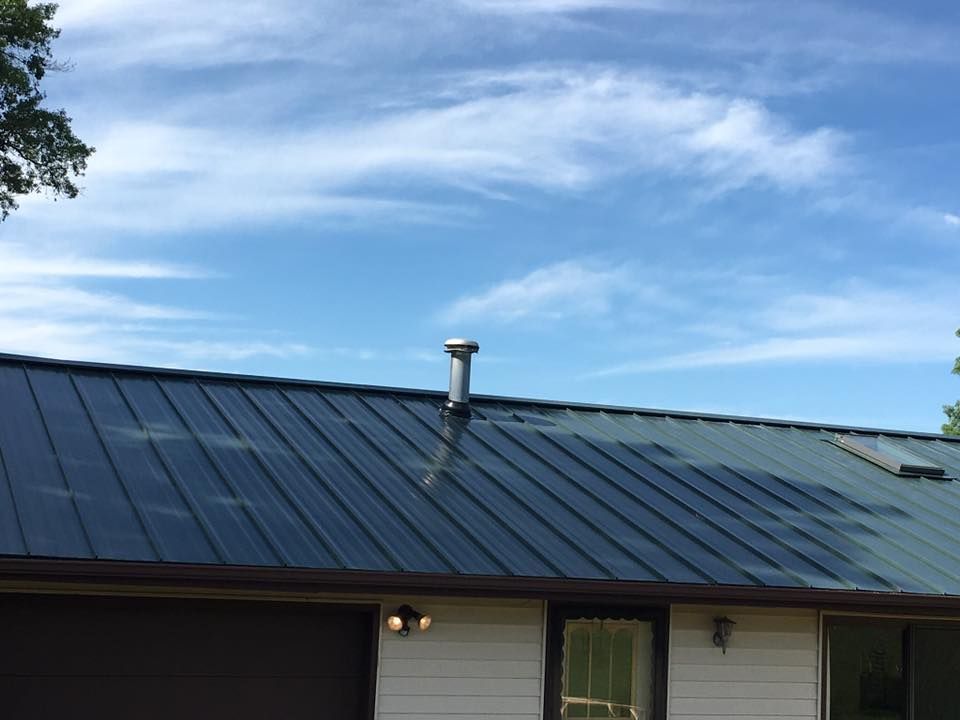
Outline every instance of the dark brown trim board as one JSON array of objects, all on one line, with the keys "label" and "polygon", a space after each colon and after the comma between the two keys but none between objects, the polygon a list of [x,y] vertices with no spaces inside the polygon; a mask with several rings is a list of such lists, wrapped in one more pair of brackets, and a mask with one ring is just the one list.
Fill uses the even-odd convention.
[{"label": "dark brown trim board", "polygon": [[368,691],[366,699],[366,717],[370,720],[376,720],[380,653],[380,634],[382,629],[381,606],[377,605],[366,605],[356,604],[352,607],[370,608],[370,640],[369,651],[370,673],[368,683]]},{"label": "dark brown trim board", "polygon": [[665,608],[574,603],[570,604],[558,604],[550,603],[548,610],[544,674],[544,720],[561,720],[560,694],[562,686],[562,662],[564,623],[567,619],[582,618],[645,620],[653,621],[654,633],[654,677],[653,684],[654,702],[652,720],[664,720],[666,716],[669,621],[669,610]]},{"label": "dark brown trim board", "polygon": [[618,604],[665,606],[680,603],[799,607],[895,614],[906,613],[960,615],[960,596],[850,590],[661,583],[504,576],[457,575],[214,565],[22,558],[0,558],[0,583],[14,589],[28,589],[49,585],[218,590],[253,593],[289,593],[412,594],[505,597],[527,597],[567,602],[597,602],[607,598]]}]

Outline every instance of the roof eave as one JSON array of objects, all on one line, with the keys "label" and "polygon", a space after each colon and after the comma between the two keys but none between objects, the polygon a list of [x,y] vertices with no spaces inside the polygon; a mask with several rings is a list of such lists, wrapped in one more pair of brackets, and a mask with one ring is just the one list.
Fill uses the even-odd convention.
[{"label": "roof eave", "polygon": [[128,592],[165,590],[178,592],[223,591],[257,594],[297,594],[346,593],[354,595],[387,594],[504,597],[526,597],[565,601],[614,599],[619,603],[662,605],[681,603],[798,607],[879,613],[960,614],[960,596],[858,590],[639,582],[628,581],[507,576],[458,575],[189,564],[33,558],[0,558],[0,590],[29,592],[44,591],[95,592],[117,590]]}]

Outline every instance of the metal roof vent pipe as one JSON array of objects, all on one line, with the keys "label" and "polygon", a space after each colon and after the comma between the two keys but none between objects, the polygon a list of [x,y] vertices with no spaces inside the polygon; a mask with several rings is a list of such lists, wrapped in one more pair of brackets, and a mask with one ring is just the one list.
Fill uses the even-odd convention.
[{"label": "metal roof vent pipe", "polygon": [[455,338],[447,340],[444,344],[444,350],[451,355],[450,376],[448,399],[444,402],[441,412],[445,415],[452,415],[466,418],[470,417],[470,379],[471,355],[479,351],[479,345],[477,341]]}]

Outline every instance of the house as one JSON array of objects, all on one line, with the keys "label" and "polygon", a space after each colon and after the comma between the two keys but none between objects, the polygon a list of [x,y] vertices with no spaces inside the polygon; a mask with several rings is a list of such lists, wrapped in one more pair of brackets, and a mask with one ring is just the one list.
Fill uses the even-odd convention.
[{"label": "house", "polygon": [[471,342],[453,341],[450,393],[0,356],[0,714],[10,718],[282,718],[502,720],[614,717],[684,720],[712,718],[956,718],[960,693],[960,442],[938,435],[469,395]]}]

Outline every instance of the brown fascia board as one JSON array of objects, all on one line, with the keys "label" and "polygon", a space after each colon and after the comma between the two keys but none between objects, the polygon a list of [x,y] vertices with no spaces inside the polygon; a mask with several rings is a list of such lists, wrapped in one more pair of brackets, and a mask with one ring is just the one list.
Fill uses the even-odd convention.
[{"label": "brown fascia board", "polygon": [[450,596],[523,597],[570,602],[611,600],[619,604],[667,605],[675,603],[774,606],[898,613],[907,612],[960,614],[960,596],[853,590],[637,582],[608,580],[580,580],[560,578],[429,574],[188,564],[22,558],[0,558],[0,584],[9,590],[28,591],[41,587],[66,591],[92,588],[155,589],[265,593],[317,594],[322,593],[443,595]]}]

